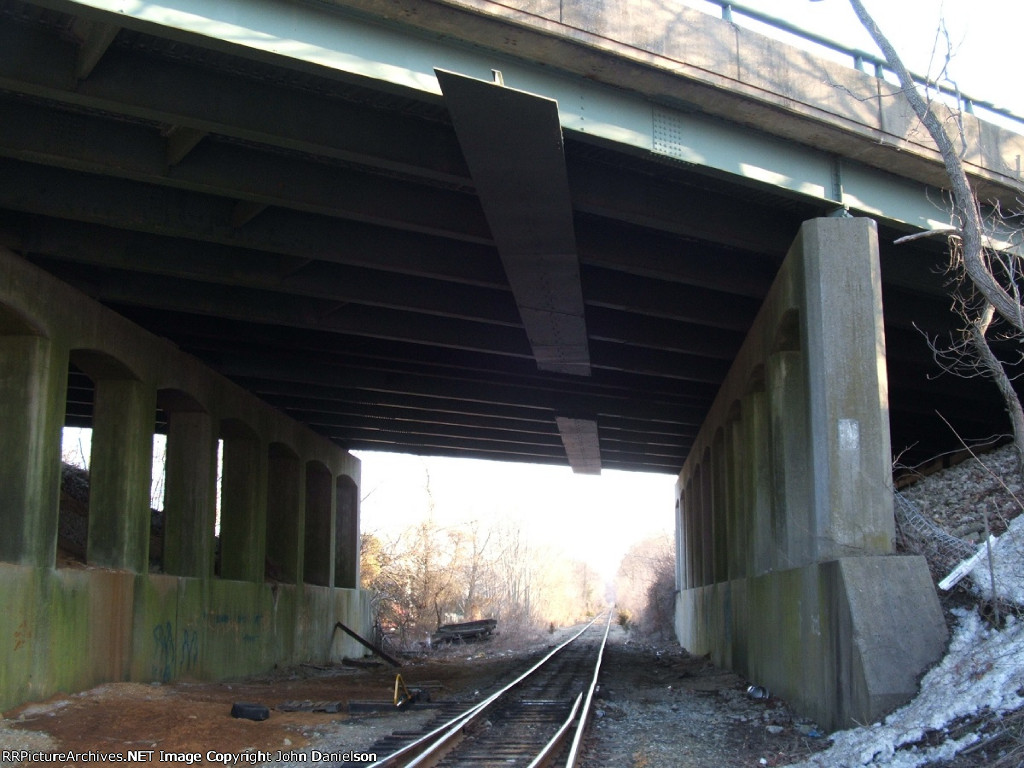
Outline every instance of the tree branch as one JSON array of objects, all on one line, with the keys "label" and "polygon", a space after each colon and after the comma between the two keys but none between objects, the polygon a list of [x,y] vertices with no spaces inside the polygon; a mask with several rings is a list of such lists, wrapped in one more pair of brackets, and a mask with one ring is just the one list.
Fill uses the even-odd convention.
[{"label": "tree branch", "polygon": [[965,271],[986,299],[1005,320],[1024,333],[1024,328],[1019,305],[994,277],[983,255],[981,213],[977,198],[970,185],[962,162],[951,139],[935,112],[931,110],[918,91],[912,76],[893,47],[860,0],[849,0],[858,18],[879,47],[893,72],[897,75],[904,94],[913,110],[931,136],[941,154],[950,183],[954,202],[954,210],[963,239],[963,257]]}]

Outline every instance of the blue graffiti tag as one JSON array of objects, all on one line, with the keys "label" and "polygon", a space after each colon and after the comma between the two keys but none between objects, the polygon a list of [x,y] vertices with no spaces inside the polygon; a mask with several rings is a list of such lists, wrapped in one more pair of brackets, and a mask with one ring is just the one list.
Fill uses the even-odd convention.
[{"label": "blue graffiti tag", "polygon": [[180,647],[177,638],[177,632],[170,621],[155,624],[153,631],[156,648],[156,660],[153,671],[154,676],[164,682],[171,680],[177,673],[191,671],[198,665],[199,651],[199,640],[198,631],[194,629],[182,629],[181,634]]},{"label": "blue graffiti tag", "polygon": [[156,644],[157,658],[158,660],[153,674],[165,682],[171,679],[174,673],[177,662],[177,652],[175,640],[175,634],[170,621],[154,626],[153,634]]}]

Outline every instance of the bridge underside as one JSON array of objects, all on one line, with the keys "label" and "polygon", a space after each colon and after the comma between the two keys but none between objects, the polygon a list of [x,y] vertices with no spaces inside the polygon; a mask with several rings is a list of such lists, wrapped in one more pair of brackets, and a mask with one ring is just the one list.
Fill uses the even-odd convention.
[{"label": "bridge underside", "polygon": [[[488,124],[471,120],[498,107],[448,90],[439,95],[139,22],[119,26],[68,3],[29,4],[12,0],[0,6],[0,243],[207,364],[342,447],[565,465],[578,434],[562,434],[558,424],[582,424],[602,468],[677,473],[800,223],[835,210],[838,204],[613,142],[582,130],[566,130],[562,148],[544,138],[553,127],[540,110],[528,122],[522,99]],[[933,378],[934,364],[918,328],[939,334],[951,326],[941,275],[942,243],[891,244],[904,229],[881,222],[880,235],[893,445],[907,462],[953,443],[937,408],[968,438],[1004,430],[1001,406],[983,387],[951,377]],[[68,424],[89,425],[94,397],[88,378],[72,368]],[[523,178],[509,188],[510,168]],[[522,279],[539,268],[543,280]]]},{"label": "bridge underside", "polygon": [[[923,564],[891,557],[890,461],[911,463],[957,443],[937,411],[968,439],[1007,431],[995,389],[936,372],[925,338],[953,328],[943,276],[944,248],[934,238],[894,247],[892,240],[922,224],[874,210],[878,222],[836,217],[865,177],[895,205],[942,200],[926,183],[942,173],[866,134],[840,159],[837,135],[800,115],[793,136],[767,135],[761,125],[787,111],[744,90],[736,96],[660,69],[647,90],[638,64],[616,80],[620,57],[579,47],[588,71],[532,61],[512,50],[529,36],[534,53],[578,44],[579,28],[508,24],[490,41],[460,36],[470,21],[512,12],[506,4],[405,0],[395,7],[421,6],[436,26],[372,14],[373,3],[167,2],[140,4],[135,15],[100,11],[106,0],[0,3],[0,390],[0,610],[21,618],[38,643],[0,638],[0,691],[19,699],[106,680],[241,674],[269,664],[338,655],[323,645],[327,614],[367,624],[367,597],[357,589],[358,465],[346,451],[365,449],[565,465],[583,473],[614,469],[679,474],[679,637],[781,690],[832,725],[874,715],[907,694],[908,676],[886,690],[866,637],[914,636],[923,651],[904,669],[911,679],[942,641]],[[94,495],[90,500],[87,562],[98,569],[56,568],[59,431],[63,425],[94,426]],[[859,376],[859,367],[809,346],[844,328],[844,318],[868,322],[874,401],[848,412],[821,411],[833,382]],[[870,298],[832,286],[844,317],[827,301],[788,297],[779,316],[757,320],[797,268],[782,266],[791,248],[833,264],[871,282]],[[150,568],[146,453],[155,431],[167,434],[173,458],[161,574]],[[216,555],[212,524],[217,440],[224,440],[226,527]],[[899,600],[921,607],[925,621],[876,626],[876,610]],[[248,12],[279,24],[241,39],[218,36]],[[804,184],[771,169],[775,160],[822,172],[820,183]],[[751,115],[732,125],[712,109],[731,98]],[[120,653],[72,663],[70,649],[115,647]],[[811,230],[839,232],[815,252],[804,241]],[[321,19],[333,49],[308,52],[322,29],[306,21]],[[438,51],[427,71],[399,64]],[[699,139],[718,159],[681,151]],[[800,676],[795,663],[813,655],[815,673]],[[254,650],[233,656],[239,637]],[[754,626],[771,641],[755,645]]]}]

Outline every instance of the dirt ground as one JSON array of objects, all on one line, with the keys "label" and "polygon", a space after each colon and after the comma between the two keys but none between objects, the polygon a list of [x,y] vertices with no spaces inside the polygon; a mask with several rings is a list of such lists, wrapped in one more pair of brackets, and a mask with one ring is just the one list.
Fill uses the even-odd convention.
[{"label": "dirt ground", "polygon": [[[391,699],[397,670],[383,664],[369,668],[299,666],[262,677],[223,683],[178,682],[169,684],[117,683],[16,708],[0,722],[0,750],[124,754],[126,750],[154,750],[154,762],[161,753],[199,753],[206,764],[208,751],[230,756],[244,754],[239,763],[296,764],[312,752],[370,752],[376,740],[396,730],[414,730],[433,716],[433,710],[416,706],[402,711],[348,715],[348,701]],[[584,752],[584,767],[668,768],[782,765],[825,745],[826,739],[813,737],[814,725],[796,720],[781,701],[749,698],[746,681],[682,650],[676,643],[643,644],[618,627],[613,627],[592,728]],[[490,642],[448,650],[406,661],[399,671],[410,688],[424,683],[434,700],[465,698],[492,689],[565,634],[561,632],[512,642],[499,636]],[[270,707],[270,718],[260,722],[231,717],[234,702],[256,702]],[[286,712],[277,707],[295,701],[341,703],[340,713]],[[53,765],[85,765],[88,761],[80,759],[49,762]],[[271,754],[261,761],[255,751]],[[5,764],[19,763],[8,755]]]},{"label": "dirt ground", "polygon": [[767,692],[767,697],[752,697],[748,692],[750,683],[734,673],[715,667],[704,657],[692,656],[675,643],[644,643],[613,626],[602,668],[600,695],[596,703],[583,764],[584,768],[745,768],[749,766],[779,766],[794,762],[828,745],[828,740],[814,723],[795,716],[782,700]]}]

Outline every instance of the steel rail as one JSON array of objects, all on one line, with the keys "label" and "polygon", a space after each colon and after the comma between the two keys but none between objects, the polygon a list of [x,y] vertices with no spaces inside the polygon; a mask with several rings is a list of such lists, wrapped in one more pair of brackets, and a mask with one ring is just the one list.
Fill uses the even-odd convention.
[{"label": "steel rail", "polygon": [[571,711],[568,717],[564,722],[556,733],[542,749],[527,768],[538,768],[546,762],[556,751],[561,746],[566,734],[571,727],[579,709],[581,701],[583,697],[582,691],[576,698]]},{"label": "steel rail", "polygon": [[608,635],[610,630],[611,610],[609,612],[604,635],[599,650],[592,681],[587,692],[586,700],[581,713],[580,719],[566,763],[566,768],[574,768],[576,763],[590,710],[592,699],[598,685],[598,680]]},{"label": "steel rail", "polygon": [[[400,766],[407,768],[422,768],[430,763],[426,761],[440,759],[442,750],[447,751],[459,741],[466,727],[476,721],[491,705],[542,667],[551,659],[576,640],[594,624],[599,617],[595,617],[578,632],[561,644],[552,650],[525,672],[496,692],[424,735],[393,753],[372,764],[369,768],[396,768]],[[409,762],[402,761],[410,758]]]}]

